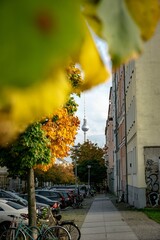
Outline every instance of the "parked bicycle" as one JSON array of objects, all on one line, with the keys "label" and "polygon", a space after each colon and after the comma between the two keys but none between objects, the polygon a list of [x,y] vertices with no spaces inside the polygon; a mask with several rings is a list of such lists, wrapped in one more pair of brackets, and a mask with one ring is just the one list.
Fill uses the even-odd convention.
[{"label": "parked bicycle", "polygon": [[56,221],[56,225],[57,225],[61,226],[68,230],[69,234],[70,232],[71,238],[73,240],[80,240],[81,236],[81,234],[80,230],[76,224],[75,224],[74,220],[66,220],[60,221],[62,217],[61,215],[55,215],[54,217]]},{"label": "parked bicycle", "polygon": [[[54,226],[52,225],[64,227],[70,234],[72,240],[80,240],[81,236],[81,234],[80,230],[76,224],[75,224],[74,220],[70,220],[60,221],[62,218],[62,216],[60,215],[53,215],[49,208],[48,209],[44,208],[39,215],[38,220],[37,218],[38,224],[44,223],[42,222],[47,221],[49,226]],[[43,218],[42,216],[43,214]]]},{"label": "parked bicycle", "polygon": [[[38,237],[37,240],[71,240],[71,236],[69,232],[68,232],[66,228],[56,225],[58,226],[51,226],[46,229],[45,229],[44,233],[41,229],[41,232]],[[46,224],[44,227],[46,228]],[[43,227],[42,228],[43,230]]]},{"label": "parked bicycle", "polygon": [[12,215],[7,215],[13,218],[11,222],[11,223],[10,227],[3,232],[0,237],[0,240],[12,240],[16,239],[17,240],[21,240],[26,239],[26,235],[27,237],[28,235],[29,239],[33,239],[33,240],[37,239],[40,232],[38,228],[34,227],[31,227],[27,226],[26,222],[23,221],[26,220],[26,216],[20,217],[19,217]]},{"label": "parked bicycle", "polygon": [[79,195],[78,195],[74,197],[74,200],[72,206],[74,209],[78,208],[82,208],[83,206],[82,201],[83,203],[83,198]]},{"label": "parked bicycle", "polygon": [[1,234],[0,239],[1,240],[51,240],[49,239],[56,240],[71,240],[71,237],[69,233],[64,227],[60,226],[48,226],[47,224],[43,224],[42,223],[41,228],[35,227],[30,227],[26,225],[27,224],[22,221],[26,218],[17,218],[16,216],[12,215],[10,215],[13,219],[11,223],[11,226]]}]

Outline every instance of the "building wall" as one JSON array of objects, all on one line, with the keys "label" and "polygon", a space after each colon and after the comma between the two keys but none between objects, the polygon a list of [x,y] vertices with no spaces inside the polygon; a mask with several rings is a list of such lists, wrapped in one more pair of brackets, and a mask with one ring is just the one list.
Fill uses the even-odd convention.
[{"label": "building wall", "polygon": [[112,106],[113,108],[112,101],[112,87],[110,88],[109,103],[108,114],[108,118],[106,122],[106,129],[105,133],[106,139],[106,153],[108,162],[107,175],[107,184],[110,191],[113,192],[114,190],[114,178],[113,174],[114,164],[114,157],[113,159],[114,151],[113,133],[113,111]]},{"label": "building wall", "polygon": [[116,131],[117,133],[116,126],[116,120],[117,122],[116,118],[117,114],[116,105],[117,100],[116,95],[117,83],[117,79],[118,77],[115,71],[112,75],[112,99],[111,103],[112,105],[113,121],[113,133],[114,131],[113,138],[114,147],[113,151],[114,165],[114,170],[113,168],[114,174],[113,173],[114,183],[114,188],[113,192],[117,195],[117,174],[118,164],[117,159],[118,155],[116,150],[117,146],[117,140]]},{"label": "building wall", "polygon": [[119,196],[121,196],[121,194],[126,192],[126,154],[125,135],[125,108],[124,89],[124,76],[125,78],[124,66],[122,65],[119,70],[118,76],[117,93],[117,111],[118,137],[118,150],[119,172],[119,182],[118,187],[120,192]]},{"label": "building wall", "polygon": [[145,169],[145,173],[146,191],[146,202],[147,206],[150,206],[154,207],[158,205],[160,205],[159,192],[160,194],[160,147],[144,147],[144,151]]},{"label": "building wall", "polygon": [[114,122],[113,120],[114,144],[114,190],[115,194],[119,197],[124,193],[125,195],[126,191],[126,154],[125,123],[125,105],[124,84],[124,76],[125,78],[124,66],[122,66],[115,72],[114,72],[112,80],[113,94],[113,99],[112,103],[113,107],[113,114]]},{"label": "building wall", "polygon": [[144,52],[140,58],[135,61],[135,67],[133,62],[132,62],[126,66],[126,84],[127,100],[126,98],[127,106],[127,145],[128,167],[128,187],[129,203],[139,208],[146,206],[146,168],[144,156],[144,147],[151,147],[160,146],[160,108],[159,104],[160,100],[160,79],[159,75],[160,59],[160,51],[156,51],[160,48],[160,27],[158,27],[155,35],[145,46]]},{"label": "building wall", "polygon": [[[137,60],[133,60],[121,67],[115,72],[113,74],[112,82],[113,98],[112,102],[113,106],[114,156],[114,192],[117,194],[119,190],[123,190],[126,183],[128,194],[128,203],[138,208],[143,208],[149,203],[152,205],[159,203],[160,189],[159,183],[160,169],[160,156],[158,155],[160,150],[160,68],[160,26],[158,26],[155,36],[145,44],[143,53]],[[125,106],[123,104],[124,95],[123,94],[123,86],[125,87]],[[125,139],[127,143],[127,148],[125,149]],[[126,164],[127,166],[127,172],[125,172]],[[127,156],[124,154],[127,149]],[[126,112],[123,110],[126,106]],[[152,162],[153,166],[149,167]],[[125,81],[123,85],[123,79]]]},{"label": "building wall", "polygon": [[110,97],[109,102],[110,102],[108,114],[108,143],[107,141],[109,150],[108,152],[109,160],[109,168],[112,169],[113,169],[114,162],[113,155],[114,148],[113,137],[113,111],[111,102],[112,100],[112,87],[110,90]]},{"label": "building wall", "polygon": [[136,147],[137,143],[136,138],[136,92],[135,71],[135,63],[134,61],[130,61],[129,63],[125,65],[125,84],[126,104],[126,117],[127,121],[126,126],[127,149],[127,163],[128,185],[128,202],[132,205],[134,205],[134,202],[135,188],[137,184],[137,170],[136,172],[137,167],[136,160],[137,162],[136,151]]}]

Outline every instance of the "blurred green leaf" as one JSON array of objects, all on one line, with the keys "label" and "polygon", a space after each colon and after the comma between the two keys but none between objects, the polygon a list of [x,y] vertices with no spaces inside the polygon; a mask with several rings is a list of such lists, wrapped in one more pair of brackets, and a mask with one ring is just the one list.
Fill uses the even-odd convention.
[{"label": "blurred green leaf", "polygon": [[98,9],[97,11],[99,18],[102,22],[103,28],[101,33],[102,37],[106,40],[109,46],[109,51],[112,60],[113,66],[117,66],[122,63],[123,63],[131,58],[136,57],[142,52],[142,42],[140,34],[140,30],[132,19],[129,13],[124,1],[122,0],[106,0],[108,1],[104,0],[98,5]]},{"label": "blurred green leaf", "polygon": [[79,45],[82,35],[82,31],[79,0],[63,0],[59,1],[53,0],[35,0],[33,1],[7,0],[5,1],[0,1],[0,29],[1,33],[0,44],[0,50],[1,54],[0,61],[0,86],[7,85],[22,86],[27,86],[35,82],[41,81],[49,76],[53,72],[56,67],[65,63],[71,53],[75,51]]}]

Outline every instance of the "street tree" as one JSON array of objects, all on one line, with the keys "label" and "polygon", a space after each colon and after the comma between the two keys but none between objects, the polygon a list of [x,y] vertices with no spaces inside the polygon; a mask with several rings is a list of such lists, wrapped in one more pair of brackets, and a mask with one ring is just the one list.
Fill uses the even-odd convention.
[{"label": "street tree", "polygon": [[[49,118],[45,122],[41,123],[36,123],[31,125],[17,138],[15,142],[2,148],[1,154],[1,161],[0,165],[7,167],[12,176],[15,174],[20,176],[26,174],[28,181],[27,190],[28,188],[28,197],[29,205],[28,203],[29,217],[29,223],[32,227],[36,225],[35,197],[34,170],[35,168],[39,168],[43,170],[43,173],[53,166],[57,158],[61,158],[62,159],[67,156],[71,145],[73,145],[77,132],[79,125],[79,119],[72,114],[68,113],[65,107],[64,108],[57,110],[57,114]],[[63,173],[59,171],[59,175],[55,176],[60,179]]]},{"label": "street tree", "polygon": [[71,154],[73,164],[74,164],[76,159],[77,167],[77,171],[79,180],[82,182],[88,183],[88,164],[91,168],[90,169],[90,179],[92,184],[94,185],[99,184],[103,184],[103,183],[106,178],[106,174],[107,168],[104,158],[104,152],[102,148],[98,147],[98,145],[93,143],[89,141],[87,141],[82,144],[78,144],[78,150],[74,149],[72,149]]},{"label": "street tree", "polygon": [[[27,174],[28,184],[28,197],[29,203],[28,207],[29,213],[29,224],[33,226],[36,225],[35,195],[34,174],[34,169],[39,168],[45,171],[49,169],[52,165],[53,166],[57,158],[61,158],[62,159],[67,156],[71,145],[73,145],[77,132],[79,125],[79,119],[75,115],[78,106],[75,101],[72,95],[71,96],[63,107],[57,110],[56,113],[51,115],[46,118],[41,120],[41,122],[32,124],[22,133],[19,136],[15,141],[2,148],[1,155],[1,166],[6,166],[12,175],[16,174],[21,175]],[[77,85],[81,83],[80,72],[73,64],[66,69],[66,74],[68,77],[68,81],[73,85],[72,92],[74,92]],[[68,68],[70,70],[68,73]]]},{"label": "street tree", "polygon": [[36,216],[35,195],[34,172],[34,167],[38,164],[49,164],[51,157],[51,152],[49,148],[50,142],[45,133],[42,129],[40,123],[34,123],[28,127],[24,133],[20,134],[17,140],[10,145],[8,145],[5,147],[1,148],[0,155],[0,166],[6,166],[11,177],[16,176],[22,177],[20,176],[26,177],[27,181],[28,191],[28,199],[29,221],[30,226],[36,226]]},{"label": "street tree", "polygon": [[41,169],[35,169],[35,177],[37,178],[39,185],[39,186],[43,187],[47,181],[52,183],[52,185],[57,184],[69,184],[74,183],[75,179],[73,170],[73,166],[70,162],[70,164],[66,164],[62,163],[58,164],[55,163],[53,166],[46,171],[45,172]]}]

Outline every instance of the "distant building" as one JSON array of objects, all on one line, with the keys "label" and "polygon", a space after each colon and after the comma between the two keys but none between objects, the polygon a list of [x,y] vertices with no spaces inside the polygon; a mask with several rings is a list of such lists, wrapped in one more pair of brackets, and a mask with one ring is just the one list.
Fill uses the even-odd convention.
[{"label": "distant building", "polygon": [[8,176],[7,168],[5,167],[0,167],[0,188],[6,189],[7,188],[9,183]]}]

